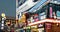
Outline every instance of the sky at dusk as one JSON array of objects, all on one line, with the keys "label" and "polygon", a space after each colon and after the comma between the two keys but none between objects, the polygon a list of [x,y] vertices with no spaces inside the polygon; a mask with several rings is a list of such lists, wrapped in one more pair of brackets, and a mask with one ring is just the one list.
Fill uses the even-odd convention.
[{"label": "sky at dusk", "polygon": [[1,13],[5,13],[7,17],[8,16],[12,16],[15,17],[16,13],[16,0],[0,0],[0,16],[1,14]]}]

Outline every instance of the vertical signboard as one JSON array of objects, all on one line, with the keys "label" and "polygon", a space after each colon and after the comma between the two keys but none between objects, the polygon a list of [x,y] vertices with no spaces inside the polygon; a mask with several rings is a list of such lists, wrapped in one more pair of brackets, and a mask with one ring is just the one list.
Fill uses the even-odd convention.
[{"label": "vertical signboard", "polygon": [[52,18],[52,7],[50,7],[50,18]]}]

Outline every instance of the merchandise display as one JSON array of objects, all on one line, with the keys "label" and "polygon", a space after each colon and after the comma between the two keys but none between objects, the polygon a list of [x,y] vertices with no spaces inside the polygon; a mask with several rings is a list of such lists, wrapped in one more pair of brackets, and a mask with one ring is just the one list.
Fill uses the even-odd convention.
[{"label": "merchandise display", "polygon": [[38,31],[40,32],[44,32],[44,25],[43,24],[39,24],[38,27]]},{"label": "merchandise display", "polygon": [[36,24],[35,26],[31,26],[31,32],[38,32],[38,28]]},{"label": "merchandise display", "polygon": [[44,28],[39,28],[38,31],[40,32],[44,32]]}]

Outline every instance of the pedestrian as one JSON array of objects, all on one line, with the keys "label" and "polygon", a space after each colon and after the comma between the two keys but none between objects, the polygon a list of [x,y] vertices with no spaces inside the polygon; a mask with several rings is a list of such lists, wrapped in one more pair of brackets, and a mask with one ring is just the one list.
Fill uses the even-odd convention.
[{"label": "pedestrian", "polygon": [[14,27],[13,29],[12,27],[10,32],[14,32]]}]

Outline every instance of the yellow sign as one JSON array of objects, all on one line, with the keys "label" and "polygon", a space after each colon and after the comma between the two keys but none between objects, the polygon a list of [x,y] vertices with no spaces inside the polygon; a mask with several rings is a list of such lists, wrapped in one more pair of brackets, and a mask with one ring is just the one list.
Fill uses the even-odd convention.
[{"label": "yellow sign", "polygon": [[20,22],[25,22],[26,21],[26,17],[24,13],[19,21]]},{"label": "yellow sign", "polygon": [[31,26],[31,28],[38,28],[37,25],[33,25],[35,26]]}]

